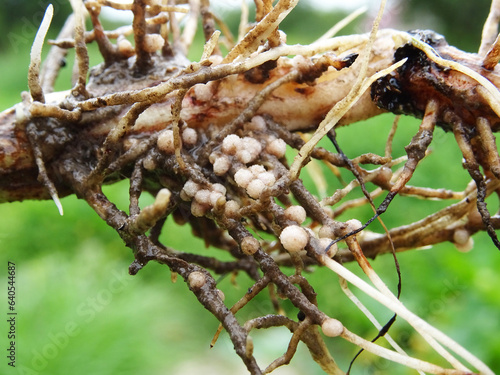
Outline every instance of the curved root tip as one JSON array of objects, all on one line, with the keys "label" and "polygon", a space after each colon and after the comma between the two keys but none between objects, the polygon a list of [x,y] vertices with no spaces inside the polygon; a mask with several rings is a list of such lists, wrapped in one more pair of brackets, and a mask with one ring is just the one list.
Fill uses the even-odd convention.
[{"label": "curved root tip", "polygon": [[51,195],[53,200],[55,204],[58,209],[60,215],[63,216],[64,212],[63,213],[63,208],[60,200],[57,194],[57,193]]},{"label": "curved root tip", "polygon": [[40,73],[41,55],[43,44],[54,13],[54,7],[50,3],[47,8],[31,49],[30,58],[30,62],[28,78],[28,84],[33,100],[44,102],[44,97],[43,92],[41,87],[39,73]]},{"label": "curved root tip", "polygon": [[41,158],[37,160],[39,169],[39,174],[41,178],[44,185],[49,192],[49,193],[55,204],[61,216],[64,214],[62,205],[57,192],[56,188],[53,183],[50,179],[45,168],[45,166],[42,159]]},{"label": "curved root tip", "polygon": [[490,49],[487,53],[483,61],[483,66],[484,68],[489,70],[493,70],[498,63],[500,58],[500,34],[499,34]]}]

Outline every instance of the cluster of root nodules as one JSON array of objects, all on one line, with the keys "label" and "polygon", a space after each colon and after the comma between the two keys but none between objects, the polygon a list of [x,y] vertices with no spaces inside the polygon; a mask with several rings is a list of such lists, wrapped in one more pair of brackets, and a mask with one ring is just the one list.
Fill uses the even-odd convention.
[{"label": "cluster of root nodules", "polygon": [[[258,57],[284,44],[283,35],[277,31],[276,13],[289,13],[297,1],[281,0],[273,7],[271,1],[256,1],[257,26],[240,28],[249,32],[234,45],[232,35],[221,36],[215,28],[228,29],[209,12],[208,1],[189,1],[191,8],[136,0],[131,5],[121,5],[105,1],[85,1],[94,29],[84,33],[82,12],[75,1],[74,35],[66,30],[54,44],[63,50],[75,47],[77,54],[77,75],[71,95],[57,108],[44,104],[43,95],[33,98],[32,115],[36,109],[40,111],[28,134],[36,152],[40,173],[55,197],[55,187],[73,192],[85,200],[121,237],[135,254],[129,273],[136,274],[151,260],[167,265],[173,273],[181,276],[198,299],[222,324],[212,344],[223,327],[227,331],[236,351],[252,374],[266,373],[290,362],[300,340],[306,344],[313,358],[328,374],[342,373],[329,353],[317,327],[327,336],[339,336],[381,356],[388,356],[386,350],[351,333],[337,320],[330,317],[318,307],[315,292],[305,276],[305,269],[322,264],[342,276],[342,288],[350,296],[344,278],[361,288],[432,338],[435,331],[405,313],[405,309],[373,273],[367,259],[377,255],[449,241],[464,249],[471,247],[470,235],[484,228],[475,206],[477,202],[489,232],[493,231],[494,220],[485,216],[484,197],[499,188],[498,178],[484,179],[478,170],[470,144],[471,136],[456,120],[455,132],[478,190],[469,187],[463,192],[414,187],[406,185],[432,139],[438,104],[432,100],[422,110],[425,114],[419,131],[407,148],[408,158],[392,159],[391,148],[397,121],[389,135],[384,155],[364,154],[351,159],[342,152],[334,130],[328,134],[335,151],[314,147],[302,165],[311,169],[321,191],[322,171],[328,170],[340,177],[340,169],[351,171],[352,179],[332,195],[321,199],[290,172],[290,163],[307,141],[307,136],[287,130],[287,124],[260,110],[263,103],[283,84],[309,82],[312,86],[295,91],[302,94],[314,89],[314,80],[328,69],[341,69],[353,62],[324,55],[323,59],[298,58],[294,67],[260,90],[240,95],[247,102],[241,109],[231,113],[231,106],[242,106],[238,101],[226,102],[220,99],[211,109],[210,97],[222,79],[235,75],[244,76],[248,87],[267,81],[279,55],[261,61]],[[459,201],[417,222],[379,234],[369,233],[358,220],[339,221],[337,217],[351,209],[368,204],[374,209],[374,219],[385,211],[397,193],[429,199],[454,199]],[[290,344],[283,354],[262,371],[253,355],[252,329],[279,327],[290,329]],[[168,241],[175,233],[161,233],[167,219],[191,227],[193,235],[230,256],[232,260],[220,261],[217,254],[201,255],[199,251],[182,252],[169,247]],[[59,149],[61,156],[52,160],[47,171],[43,162],[45,146],[40,144],[41,135],[53,121],[72,124],[67,131],[73,134]],[[217,275],[245,273],[255,282],[234,306],[228,309],[215,280]],[[98,16],[103,5],[133,11],[133,26],[105,32]],[[102,192],[101,186],[123,178],[130,179],[130,204],[128,213],[118,209]],[[244,323],[236,320],[236,313],[261,293],[268,293],[275,309]],[[184,56],[194,37],[199,15],[202,19],[206,43],[199,63],[189,63]],[[391,352],[390,359],[426,372],[441,374],[442,368],[409,357],[403,352]],[[92,71],[90,85],[85,83],[88,69],[87,42],[97,42],[105,63]],[[356,260],[380,291],[374,290],[341,266],[342,262]],[[192,107],[198,103],[214,111],[228,110],[229,116],[200,111],[188,121],[182,113],[186,102]],[[487,125],[481,118],[478,122],[485,158],[494,159],[490,134],[484,129]],[[290,300],[296,310],[296,316],[284,317],[277,296]],[[41,87],[47,91],[58,71],[49,68],[42,77]],[[154,204],[140,208],[139,199],[145,191],[155,196]],[[454,367],[449,373],[470,373],[448,354]],[[348,199],[350,192],[360,185],[365,198]],[[381,207],[374,207],[373,199],[389,192]],[[442,345],[463,352],[457,344],[443,339]],[[231,51],[223,58],[220,52],[220,41]],[[30,87],[38,88],[37,75],[30,77]],[[267,35],[264,45],[255,44],[261,35]],[[182,22],[176,14],[189,10]],[[472,365],[478,368],[485,365],[474,359]],[[375,189],[369,192],[365,185],[369,181]],[[61,49],[49,55],[56,60]],[[213,86],[194,86],[209,82]],[[133,35],[133,44],[126,35]]]}]

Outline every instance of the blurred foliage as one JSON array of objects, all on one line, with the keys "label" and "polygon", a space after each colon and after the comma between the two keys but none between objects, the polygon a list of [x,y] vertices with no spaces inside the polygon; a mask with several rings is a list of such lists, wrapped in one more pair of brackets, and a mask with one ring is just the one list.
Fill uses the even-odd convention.
[{"label": "blurred foliage", "polygon": [[[430,28],[447,36],[449,43],[465,50],[476,51],[480,40],[481,28],[489,10],[491,0],[460,1],[452,0],[396,0],[387,2],[389,7],[394,6],[398,7],[404,23],[419,28]],[[43,16],[44,11],[49,3],[54,4],[54,20],[52,24],[52,30],[59,30],[71,10],[68,0],[1,0],[0,5],[0,33],[6,37],[0,39],[0,50],[7,48],[29,47],[34,34]],[[332,25],[341,17],[338,13],[319,11],[311,6],[307,1],[301,0],[295,11],[291,13],[284,23],[287,30],[297,29],[301,34],[302,25],[308,24],[307,33],[308,37],[312,35],[321,35],[325,30],[322,25]],[[236,29],[239,18],[234,16],[228,23]]]},{"label": "blurred foliage", "polygon": [[[120,240],[86,204],[73,196],[62,199],[65,215],[60,217],[52,201],[0,204],[0,263],[5,270],[8,260],[17,264],[18,339],[17,368],[9,373],[59,375],[68,374],[190,374],[199,373],[220,375],[245,373],[242,363],[233,352],[232,345],[224,334],[213,349],[209,351],[209,342],[217,327],[215,319],[203,309],[181,280],[173,284],[166,266],[151,263],[135,277],[129,277],[126,270],[133,256]],[[450,244],[441,244],[425,251],[410,251],[398,255],[403,275],[403,301],[407,306],[454,338],[491,366],[494,371],[500,372],[500,338],[497,334],[500,299],[496,286],[500,284],[500,255],[485,234],[475,237],[475,249],[469,253],[460,253]],[[23,17],[33,17],[42,7],[39,2],[5,0],[0,3],[0,27],[4,35],[16,31],[26,39],[26,45],[1,47],[0,70],[5,72],[0,81],[0,109],[18,102],[20,91],[25,89],[29,50],[35,32],[28,27],[23,31]],[[432,146],[433,152],[419,167],[410,184],[462,190],[469,179],[461,164],[461,156],[452,136],[437,129]],[[358,334],[371,339],[377,332],[339,289],[337,277],[328,270],[312,268],[308,278],[317,291],[320,308]],[[371,151],[381,153],[393,119],[390,114],[339,129],[338,139],[348,157]],[[302,7],[303,12],[293,12],[283,26],[291,43],[311,41],[329,28],[340,15],[314,14]],[[426,216],[444,205],[442,201],[425,202],[412,198],[397,198],[383,218],[389,228]],[[261,367],[287,350],[289,333],[279,329],[252,333]],[[201,252],[216,256],[221,252],[215,249],[205,249],[201,241],[192,237],[188,226],[178,227],[169,219],[161,237],[166,244],[180,250]],[[410,374],[415,373],[365,353],[356,362],[353,374]],[[427,346],[399,319],[390,332],[408,351],[422,357],[432,356]],[[321,374],[319,367],[311,361],[305,349],[300,345],[300,352],[289,367],[279,369],[276,374]],[[230,277],[221,278],[220,287],[226,292],[226,305],[231,306],[252,283],[245,275],[238,275],[234,284]],[[394,142],[394,156],[404,155],[404,148],[418,128],[418,120],[403,118]],[[408,1],[417,13],[426,5],[441,12],[430,20],[458,17],[451,14],[468,9],[471,2],[465,2],[439,10],[438,5],[445,1]],[[339,339],[327,339],[333,355],[345,370],[357,348]],[[487,10],[487,5],[473,32],[467,23],[441,30],[451,43],[462,38],[448,31],[471,33],[471,45],[477,47],[478,34]],[[397,281],[391,256],[381,256],[371,263],[394,291]],[[237,314],[242,320],[273,311],[270,302],[262,295]],[[105,193],[123,209],[128,205],[127,182],[105,187]],[[387,321],[391,314],[377,304],[358,294],[381,321]],[[362,220],[371,216],[371,210],[364,208],[351,214]],[[292,319],[298,313],[288,301],[281,301],[285,310]],[[50,31],[55,33],[64,19],[62,9]],[[339,187],[338,179],[328,179],[330,192]],[[1,298],[0,311],[7,311],[6,298]],[[141,206],[151,203],[151,197],[142,197]],[[357,264],[348,264],[350,269],[359,274]],[[434,27],[421,17],[422,27]],[[309,175],[303,173],[306,184],[312,185]],[[5,348],[6,336],[2,334],[0,341]],[[309,26],[306,34],[302,28],[306,21]],[[498,205],[497,199],[492,199],[492,206]],[[371,136],[359,137],[360,132]]]},{"label": "blurred foliage", "polygon": [[445,35],[449,44],[456,46],[461,49],[472,52],[477,52],[481,37],[482,27],[489,11],[491,0],[458,1],[456,0],[402,0],[405,8],[402,14],[405,21],[418,28],[428,28]]},{"label": "blurred foliage", "polygon": [[54,16],[52,24],[52,32],[56,32],[60,30],[71,10],[70,2],[67,0],[39,0],[35,1],[25,0],[2,0],[0,3],[0,32],[3,37],[0,40],[0,51],[9,48],[15,50],[19,48],[30,48],[34,36],[43,17],[45,10],[50,3],[54,8]]}]

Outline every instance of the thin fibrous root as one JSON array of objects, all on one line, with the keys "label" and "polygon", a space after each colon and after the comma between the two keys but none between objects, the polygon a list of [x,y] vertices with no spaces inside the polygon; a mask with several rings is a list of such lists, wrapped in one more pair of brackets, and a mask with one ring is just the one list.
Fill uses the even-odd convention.
[{"label": "thin fibrous root", "polygon": [[[389,297],[374,288],[343,266],[323,254],[318,260],[327,267],[354,285],[361,289],[365,293],[385,306],[412,325],[417,331],[422,332],[430,336],[459,355],[466,360],[473,366],[484,374],[493,375],[493,372],[486,365],[453,340],[408,310],[395,296]],[[421,369],[425,372],[428,370]]]},{"label": "thin fibrous root", "polygon": [[427,148],[432,140],[433,132],[439,108],[436,101],[430,100],[427,105],[425,114],[421,124],[419,130],[410,143],[405,149],[408,155],[408,159],[404,166],[402,173],[394,184],[384,200],[377,209],[375,215],[371,218],[363,225],[357,229],[340,237],[333,241],[331,245],[343,240],[362,231],[376,219],[386,211],[392,201],[399,192],[411,178],[419,162],[424,158]]},{"label": "thin fibrous root", "polygon": [[[377,319],[370,311],[354,294],[350,289],[346,280],[339,276],[339,282],[342,290],[346,295],[370,321],[380,332],[383,328],[382,326]],[[397,343],[391,336],[390,334],[386,333],[384,336],[390,344],[396,351],[402,355],[409,356]],[[420,375],[425,375],[422,371],[418,370]]]},{"label": "thin fibrous root", "polygon": [[485,57],[493,44],[498,33],[498,27],[500,20],[500,0],[492,0],[490,10],[487,18],[484,25],[481,38],[481,42],[478,53],[481,56]]},{"label": "thin fibrous root", "polygon": [[481,117],[477,119],[476,126],[478,130],[481,139],[481,143],[486,153],[486,162],[490,171],[491,171],[496,178],[500,179],[500,160],[494,136],[491,130],[491,126],[488,120]]},{"label": "thin fibrous root", "polygon": [[480,171],[479,166],[467,136],[466,131],[462,123],[458,119],[453,128],[456,140],[465,160],[464,166],[477,185],[477,207],[488,234],[497,248],[500,250],[500,242],[493,226],[490,220],[491,216],[489,212],[485,201],[487,192],[485,179]]},{"label": "thin fibrous root", "polygon": [[483,65],[482,65],[485,69],[492,70],[493,70],[496,65],[498,64],[500,57],[500,34],[499,34],[496,39],[491,48],[486,55],[486,56],[483,61]]},{"label": "thin fibrous root", "polygon": [[427,373],[443,375],[469,375],[473,373],[470,370],[454,369],[446,369],[428,362],[427,362],[401,354],[378,345],[366,340],[345,328],[340,336],[350,342],[358,346],[379,356],[403,365],[410,368]]},{"label": "thin fibrous root", "polygon": [[279,0],[275,7],[249,32],[245,36],[227,55],[224,59],[223,63],[228,63],[233,61],[237,58],[246,57],[256,50],[260,46],[262,41],[268,38],[278,26],[281,22],[297,4],[299,0]]},{"label": "thin fibrous root", "polygon": [[78,78],[73,91],[74,96],[80,95],[85,98],[89,98],[89,94],[86,89],[86,84],[89,67],[89,58],[85,40],[85,29],[82,0],[71,0],[71,3],[75,18],[74,32],[75,36],[76,59],[78,63]]},{"label": "thin fibrous root", "polygon": [[[48,191],[54,202],[61,216],[63,215],[63,208],[58,195],[56,188],[54,184],[48,175],[43,158],[42,152],[37,135],[37,121],[35,119],[27,125],[26,130],[33,152],[38,170],[39,174],[39,178],[45,187]],[[45,121],[42,119],[38,121]]]},{"label": "thin fibrous root", "polygon": [[47,8],[39,28],[35,37],[34,43],[33,43],[30,56],[30,63],[28,75],[28,84],[33,101],[38,101],[43,103],[45,100],[43,91],[40,80],[40,75],[41,55],[43,44],[51,22],[54,11],[52,4],[50,4]]},{"label": "thin fibrous root", "polygon": [[130,224],[131,228],[130,230],[138,234],[142,234],[153,227],[160,218],[166,213],[169,202],[170,204],[171,193],[168,189],[164,188],[159,191],[157,195],[153,204],[146,207],[135,217],[131,217]]}]

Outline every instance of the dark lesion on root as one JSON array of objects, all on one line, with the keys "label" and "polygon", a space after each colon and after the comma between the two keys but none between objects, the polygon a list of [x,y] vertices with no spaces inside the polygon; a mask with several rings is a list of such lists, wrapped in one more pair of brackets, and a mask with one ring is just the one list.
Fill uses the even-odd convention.
[{"label": "dark lesion on root", "polygon": [[[447,112],[452,112],[459,116],[466,125],[474,126],[477,117],[486,117],[490,121],[493,132],[500,129],[500,120],[491,107],[477,91],[476,88],[479,84],[471,78],[449,68],[440,66],[434,62],[421,50],[409,43],[397,49],[394,56],[394,60],[399,61],[407,57],[406,63],[390,74],[379,79],[372,85],[371,94],[373,101],[380,107],[396,114],[403,114],[422,118],[428,101],[432,99],[438,101],[441,112],[437,119],[436,124],[448,132],[452,130],[450,119],[443,115]],[[447,44],[443,37],[431,31],[424,31],[418,30],[409,33],[434,48],[437,53],[446,58],[453,53],[455,49]],[[485,76],[489,74],[481,65],[480,60],[474,61],[472,54],[470,59],[459,62]]]},{"label": "dark lesion on root", "polygon": [[[390,74],[377,80],[371,87],[371,97],[378,106],[396,114],[410,115],[419,118],[424,118],[428,104],[433,101],[437,104],[434,122],[446,131],[454,131],[465,160],[464,166],[477,184],[477,207],[487,231],[495,245],[500,249],[500,245],[485,202],[486,195],[485,178],[479,169],[480,165],[492,179],[500,176],[489,173],[492,156],[492,149],[495,149],[493,132],[500,130],[500,119],[482,95],[477,90],[479,83],[462,73],[446,67],[440,66],[429,58],[424,52],[409,42],[395,51],[395,62],[407,58],[406,63]],[[444,38],[431,31],[415,31],[410,33],[429,45],[445,58],[453,52],[453,47],[448,46]],[[408,161],[421,159],[429,144],[419,145],[414,138],[407,148]],[[488,77],[488,73],[479,60],[471,60],[459,62],[491,80],[493,75]],[[388,205],[397,191],[391,192],[376,212],[377,213],[363,228],[386,210]],[[478,118],[487,125],[487,129],[483,129],[487,136],[481,136],[477,130]],[[498,159],[498,152],[494,151],[493,159]],[[432,133],[426,139],[430,141]],[[417,150],[420,155],[414,155]]]}]

